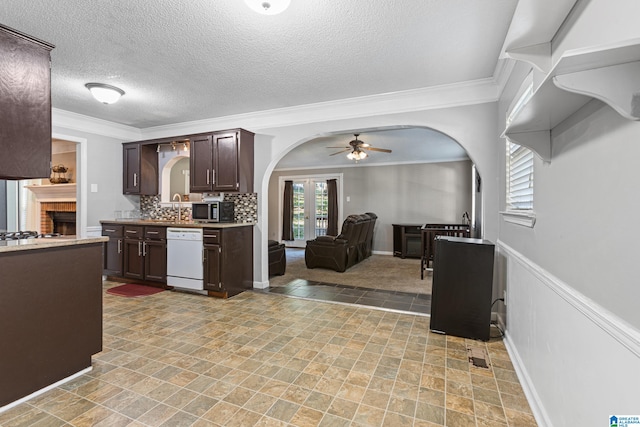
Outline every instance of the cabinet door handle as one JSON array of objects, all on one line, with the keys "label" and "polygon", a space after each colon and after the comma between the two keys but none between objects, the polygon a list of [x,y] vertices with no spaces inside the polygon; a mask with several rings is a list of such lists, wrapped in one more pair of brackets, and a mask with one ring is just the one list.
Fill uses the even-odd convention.
[{"label": "cabinet door handle", "polygon": [[105,229],[105,232],[107,232],[113,233],[117,230],[113,229]]},{"label": "cabinet door handle", "polygon": [[210,173],[209,175],[210,170],[208,168],[206,171],[206,182],[208,186],[210,183]]},{"label": "cabinet door handle", "polygon": [[119,255],[122,251],[122,240],[120,239],[118,239],[118,250],[117,250]]},{"label": "cabinet door handle", "polygon": [[133,176],[133,186],[136,187],[137,187],[137,173],[134,173]]},{"label": "cabinet door handle", "polygon": [[126,233],[132,233],[136,234],[138,232],[134,230],[126,230]]},{"label": "cabinet door handle", "polygon": [[143,254],[141,255],[146,256],[147,243],[145,242],[143,242],[142,245],[143,250]]},{"label": "cabinet door handle", "polygon": [[138,254],[140,258],[142,255],[142,242],[138,242]]},{"label": "cabinet door handle", "polygon": [[204,247],[202,250],[202,262],[204,263],[206,260],[206,251]]},{"label": "cabinet door handle", "polygon": [[212,169],[212,174],[211,172],[212,180],[212,185],[215,185],[215,169]]},{"label": "cabinet door handle", "polygon": [[157,231],[147,231],[147,234],[159,234],[159,232]]}]

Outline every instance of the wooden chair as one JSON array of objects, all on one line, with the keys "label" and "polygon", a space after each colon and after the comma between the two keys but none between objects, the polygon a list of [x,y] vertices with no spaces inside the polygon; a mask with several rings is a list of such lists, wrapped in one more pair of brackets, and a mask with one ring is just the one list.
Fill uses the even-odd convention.
[{"label": "wooden chair", "polygon": [[429,268],[429,262],[433,261],[435,253],[435,239],[439,236],[466,237],[470,237],[470,224],[426,224],[421,229],[421,280],[424,280],[424,273],[427,268]]}]

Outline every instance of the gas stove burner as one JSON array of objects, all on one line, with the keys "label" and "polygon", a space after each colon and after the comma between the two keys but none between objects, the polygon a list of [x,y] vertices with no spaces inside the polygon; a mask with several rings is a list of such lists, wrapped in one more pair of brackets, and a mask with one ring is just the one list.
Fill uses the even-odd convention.
[{"label": "gas stove burner", "polygon": [[19,240],[23,239],[44,238],[58,237],[61,235],[58,233],[46,233],[42,234],[38,232],[34,231],[16,231],[14,232],[0,232],[0,240]]}]

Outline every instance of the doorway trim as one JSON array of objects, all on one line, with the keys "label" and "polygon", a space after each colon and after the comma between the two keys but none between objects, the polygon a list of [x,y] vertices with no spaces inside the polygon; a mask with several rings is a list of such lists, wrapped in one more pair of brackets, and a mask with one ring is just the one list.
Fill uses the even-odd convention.
[{"label": "doorway trim", "polygon": [[76,232],[77,236],[82,238],[87,237],[87,228],[88,186],[87,179],[88,181],[87,165],[88,161],[87,148],[87,139],[53,132],[52,138],[76,143],[76,176],[80,178],[76,178],[76,223],[77,221]]}]

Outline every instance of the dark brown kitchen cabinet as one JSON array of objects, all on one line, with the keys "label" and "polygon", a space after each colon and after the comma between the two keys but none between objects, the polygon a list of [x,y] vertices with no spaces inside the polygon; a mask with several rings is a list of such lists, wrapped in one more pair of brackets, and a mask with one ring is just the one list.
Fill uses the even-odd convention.
[{"label": "dark brown kitchen cabinet", "polygon": [[191,137],[190,172],[190,192],[239,192],[248,193],[253,192],[254,171],[254,134],[242,129],[216,132],[212,134]]},{"label": "dark brown kitchen cabinet", "polygon": [[213,191],[212,181],[213,163],[213,148],[212,135],[203,135],[190,138],[190,191],[194,193],[203,192],[209,192]]},{"label": "dark brown kitchen cabinet", "polygon": [[125,225],[124,228],[124,277],[141,280],[166,283],[166,227],[150,226],[133,226]]},{"label": "dark brown kitchen cabinet", "polygon": [[254,170],[254,134],[242,129],[214,133],[213,138],[214,156],[213,154],[214,168],[214,181],[213,190],[216,192],[236,192],[249,193],[253,192]]},{"label": "dark brown kitchen cabinet", "polygon": [[109,237],[109,241],[105,243],[103,254],[103,274],[110,276],[116,276],[121,277],[123,274],[123,255],[124,233],[124,227],[120,224],[103,224],[102,229],[102,236],[105,236]]},{"label": "dark brown kitchen cabinet", "polygon": [[204,247],[204,289],[225,296],[233,296],[245,290],[253,288],[253,229],[251,225],[244,227],[222,228],[221,229],[207,228],[203,229]]},{"label": "dark brown kitchen cabinet", "polygon": [[155,144],[146,144],[138,142],[133,143],[123,143],[123,194],[138,195],[154,195],[158,194],[158,159]]},{"label": "dark brown kitchen cabinet", "polygon": [[50,44],[36,39],[4,26],[0,25],[0,120],[0,143],[3,153],[0,157],[0,178],[11,179],[48,178],[51,172],[51,134],[50,53],[54,46]]}]

